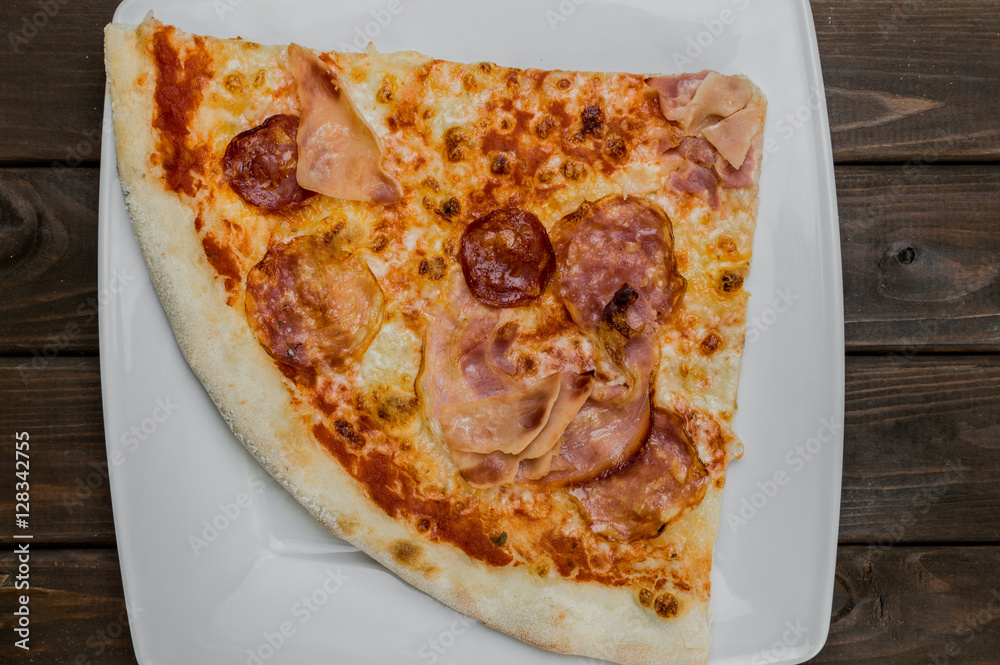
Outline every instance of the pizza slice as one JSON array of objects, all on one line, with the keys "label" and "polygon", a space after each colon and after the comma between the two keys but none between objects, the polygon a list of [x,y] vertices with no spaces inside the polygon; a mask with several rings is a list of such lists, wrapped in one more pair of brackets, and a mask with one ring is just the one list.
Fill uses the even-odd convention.
[{"label": "pizza slice", "polygon": [[709,576],[727,464],[743,452],[732,427],[742,347],[765,107],[761,92],[745,78],[709,72],[672,76],[519,69],[490,63],[458,64],[411,52],[351,54],[195,36],[149,18],[138,26],[108,25],[106,51],[119,171],[133,227],[155,287],[185,357],[243,445],[328,529],[358,546],[405,580],[471,617],[539,647],[626,663],[704,663],[709,646]]}]

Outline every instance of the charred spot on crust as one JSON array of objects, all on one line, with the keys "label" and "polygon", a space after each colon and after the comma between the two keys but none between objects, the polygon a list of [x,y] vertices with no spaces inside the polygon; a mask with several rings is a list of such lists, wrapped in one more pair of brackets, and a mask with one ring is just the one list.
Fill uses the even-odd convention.
[{"label": "charred spot on crust", "polygon": [[700,350],[705,355],[712,355],[723,346],[724,341],[717,331],[711,330],[700,343]]},{"label": "charred spot on crust", "polygon": [[463,87],[465,90],[470,92],[475,90],[478,83],[475,76],[472,72],[467,72],[463,77]]},{"label": "charred spot on crust", "polygon": [[382,396],[376,400],[376,413],[380,419],[391,424],[405,424],[412,416],[415,412],[417,406],[417,402],[416,398],[397,393],[390,393],[390,394]]},{"label": "charred spot on crust", "polygon": [[403,566],[410,566],[414,564],[421,554],[419,546],[409,541],[401,540],[395,542],[391,547],[391,554],[396,562]]},{"label": "charred spot on crust", "polygon": [[352,425],[348,421],[341,419],[337,419],[334,423],[335,429],[339,435],[345,439],[350,447],[354,449],[362,449],[365,445],[365,439],[355,431]]},{"label": "charred spot on crust", "polygon": [[494,67],[493,63],[486,61],[478,63],[478,66],[483,72],[488,74],[492,73]]},{"label": "charred spot on crust", "polygon": [[451,219],[457,216],[461,213],[461,203],[454,197],[449,197],[442,202],[440,209],[440,213],[445,217]]},{"label": "charred spot on crust", "polygon": [[734,239],[728,236],[721,236],[717,242],[718,249],[725,255],[734,255],[738,253],[738,247]]},{"label": "charred spot on crust", "polygon": [[505,81],[507,86],[512,87],[517,87],[519,84],[519,78],[517,70],[513,69],[510,69],[505,76]]},{"label": "charred spot on crust", "polygon": [[435,256],[428,259],[421,260],[418,269],[419,274],[424,275],[433,280],[438,280],[444,277],[447,272],[447,268],[444,258]]},{"label": "charred spot on crust", "polygon": [[587,173],[587,167],[581,162],[573,160],[569,160],[564,162],[561,168],[564,177],[568,180],[575,181],[583,179]]},{"label": "charred spot on crust", "polygon": [[436,192],[440,191],[441,185],[437,179],[431,176],[424,179],[421,183],[424,186]]},{"label": "charred spot on crust", "polygon": [[605,153],[612,159],[618,161],[623,160],[627,154],[627,147],[625,141],[621,138],[617,136],[611,136],[606,139],[604,146]]},{"label": "charred spot on crust", "polygon": [[679,614],[680,607],[679,602],[673,594],[666,592],[656,597],[654,604],[654,608],[657,614],[661,617],[667,619],[675,617]]},{"label": "charred spot on crust", "polygon": [[545,115],[535,124],[534,131],[537,137],[543,139],[547,138],[552,130],[556,126],[556,121],[554,117],[550,115]]},{"label": "charred spot on crust", "polygon": [[570,80],[566,78],[562,78],[557,81],[556,85],[559,89],[564,91],[569,89],[572,84]]},{"label": "charred spot on crust", "polygon": [[458,126],[454,126],[445,131],[444,137],[445,151],[449,161],[454,162],[462,161],[465,156],[464,146],[467,141],[466,133],[462,127]]},{"label": "charred spot on crust", "polygon": [[720,280],[719,287],[722,292],[728,294],[734,293],[741,290],[744,282],[744,274],[740,271],[727,271],[722,274]]},{"label": "charred spot on crust", "polygon": [[605,119],[604,111],[600,106],[594,105],[589,105],[581,111],[582,134],[597,137],[603,134]]},{"label": "charred spot on crust", "polygon": [[555,174],[552,170],[548,169],[544,169],[538,173],[537,177],[540,183],[547,183],[551,181]]},{"label": "charred spot on crust", "polygon": [[502,547],[507,543],[508,535],[505,530],[498,535],[489,537],[490,542],[498,547]]},{"label": "charred spot on crust", "polygon": [[650,590],[646,589],[641,589],[638,594],[638,599],[640,604],[644,607],[650,607],[653,601],[653,594]]},{"label": "charred spot on crust", "polygon": [[376,95],[376,100],[381,103],[386,104],[390,102],[394,99],[397,82],[395,77],[390,74],[386,74],[382,80],[382,84]]},{"label": "charred spot on crust", "polygon": [[372,241],[371,246],[373,252],[378,253],[385,249],[388,244],[388,237],[382,234],[379,234],[374,237]]},{"label": "charred spot on crust", "polygon": [[427,518],[422,518],[417,522],[416,527],[417,531],[421,533],[425,533],[430,530],[432,525],[431,521]]},{"label": "charred spot on crust", "polygon": [[512,170],[511,161],[506,154],[501,152],[496,154],[491,161],[490,166],[490,172],[496,175],[505,175],[511,173]]}]

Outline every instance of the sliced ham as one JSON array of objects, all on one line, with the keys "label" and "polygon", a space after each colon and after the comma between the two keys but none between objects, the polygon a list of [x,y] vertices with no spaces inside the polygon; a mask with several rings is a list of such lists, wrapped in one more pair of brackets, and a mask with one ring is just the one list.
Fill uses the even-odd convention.
[{"label": "sliced ham", "polygon": [[627,390],[614,399],[603,402],[588,400],[563,434],[559,451],[553,458],[551,471],[537,482],[542,486],[559,487],[584,482],[623,466],[635,455],[647,438],[650,426],[650,373],[658,358],[654,336],[648,331],[634,337],[625,344],[623,361],[628,371],[630,382]]},{"label": "sliced ham", "polygon": [[[530,375],[509,356],[520,329],[511,311],[486,306],[474,298],[459,275],[446,288],[431,313],[432,319],[425,334],[424,364],[418,379],[418,388],[430,422],[439,429],[461,474],[472,486],[483,488],[513,482],[523,461],[539,460],[530,467],[537,473],[547,473],[552,450],[593,390],[593,375],[571,362],[558,364],[561,369],[538,378]],[[556,364],[538,349],[533,360],[536,367]]]},{"label": "sliced ham", "polygon": [[454,451],[481,453],[499,452],[515,455],[524,451],[545,427],[560,391],[561,376],[554,374],[522,389],[482,399],[445,404],[441,409],[439,418],[445,441]]},{"label": "sliced ham", "polygon": [[[670,185],[678,191],[706,195],[712,208],[718,206],[718,188],[739,188],[751,186],[755,181],[760,155],[751,149],[755,141],[759,142],[763,126],[766,108],[763,103],[753,102],[753,86],[743,77],[721,75],[715,72],[702,72],[696,75],[664,76],[647,79],[647,83],[657,91],[662,113],[666,119],[676,123],[686,137],[678,143],[676,135],[668,136],[661,144],[662,159],[675,171],[671,174]],[[711,178],[712,171],[718,174],[718,178]]]},{"label": "sliced ham", "polygon": [[762,128],[764,120],[764,109],[759,106],[751,106],[736,112],[711,126],[704,128],[703,135],[719,152],[734,169],[740,168],[746,159],[752,141]]},{"label": "sliced ham", "polygon": [[570,490],[570,495],[578,505],[582,514],[595,532],[615,541],[629,541],[656,536],[665,525],[675,520],[703,500],[709,477],[677,415],[656,408],[652,418],[652,429],[646,444],[638,455],[625,467],[613,475],[595,480]]},{"label": "sliced ham", "polygon": [[337,73],[325,64],[311,51],[293,43],[288,48],[289,66],[296,80],[299,99],[302,109],[296,139],[298,154],[296,177],[299,185],[305,189],[342,199],[388,204],[401,200],[403,187],[381,167],[382,149],[378,139],[343,88]]}]

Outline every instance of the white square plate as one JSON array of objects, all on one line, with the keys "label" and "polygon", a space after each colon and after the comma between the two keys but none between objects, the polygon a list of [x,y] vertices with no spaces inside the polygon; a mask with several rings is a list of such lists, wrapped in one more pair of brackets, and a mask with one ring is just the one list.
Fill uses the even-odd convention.
[{"label": "white square plate", "polygon": [[[769,98],[760,212],[749,288],[752,294],[736,429],[746,443],[746,457],[730,466],[713,574],[714,617],[712,663],[796,663],[815,655],[827,637],[835,567],[842,457],[844,353],[840,248],[828,123],[811,11],[806,0],[610,0],[523,0],[483,3],[455,0],[374,0],[351,3],[304,0],[276,3],[259,0],[125,0],[114,21],[137,24],[151,8],[159,19],[193,32],[276,43],[298,42],[324,49],[357,49],[370,39],[383,51],[412,48],[445,59],[548,68],[671,73],[709,69],[749,75]],[[582,662],[536,649],[470,621],[408,586],[323,528],[259,467],[233,436],[180,354],[134,241],[117,177],[109,110],[106,104],[100,206],[101,361],[106,432],[117,538],[132,635],[140,665],[391,663],[416,664]]]}]

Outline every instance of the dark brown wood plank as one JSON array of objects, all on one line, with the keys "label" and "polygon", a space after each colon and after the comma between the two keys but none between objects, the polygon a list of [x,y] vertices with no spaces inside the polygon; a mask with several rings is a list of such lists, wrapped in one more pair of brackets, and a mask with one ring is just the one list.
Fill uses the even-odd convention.
[{"label": "dark brown wood plank", "polygon": [[[890,358],[861,356],[847,358],[845,452],[841,514],[841,542],[884,544],[943,542],[1000,542],[1000,485],[996,481],[1000,471],[1000,356]],[[97,358],[58,358],[42,370],[29,374],[25,384],[17,367],[23,359],[0,359],[0,394],[7,396],[0,404],[0,432],[29,431],[32,443],[32,528],[36,542],[111,544],[114,536],[108,488]],[[0,542],[11,542],[14,497],[0,493]],[[0,477],[13,477],[14,439],[10,434],[0,439]]]},{"label": "dark brown wood plank", "polygon": [[1000,125],[996,121],[1000,95],[1000,3],[996,0],[938,0],[934,2],[891,0],[813,0],[812,5],[827,95],[835,160],[839,162],[864,161],[909,161],[931,163],[943,160],[996,160],[1000,155]]},{"label": "dark brown wood plank", "polygon": [[[913,547],[879,548],[840,546],[838,553],[836,581],[829,636],[825,648],[812,662],[884,665],[945,665],[961,663],[1000,664],[1000,547]],[[31,651],[26,653],[14,648],[11,640],[0,641],[0,662],[18,663],[131,665],[135,663],[128,627],[115,550],[32,550],[31,555]],[[774,662],[792,647],[815,643],[822,628],[789,616],[789,622],[796,630],[777,630],[773,646],[755,656],[755,663]],[[16,554],[6,551],[0,555],[0,606],[14,609],[20,592],[13,587],[16,575]],[[5,611],[0,617],[0,631],[11,636],[13,615]]]},{"label": "dark brown wood plank", "polygon": [[841,543],[1000,542],[1000,482],[1000,454],[1000,355],[977,356],[849,357],[847,363],[845,405],[845,447],[840,532]]},{"label": "dark brown wood plank", "polygon": [[[843,546],[838,551],[837,575],[829,637],[826,646],[812,663],[848,663],[852,665],[957,665],[961,663],[1000,664],[1000,547],[904,547],[887,549]],[[799,639],[809,639],[808,631]]]},{"label": "dark brown wood plank", "polygon": [[[97,358],[56,358],[43,367],[33,370],[24,358],[0,358],[0,433],[0,475],[2,486],[11,490],[0,493],[0,539],[8,543],[14,542],[11,536],[16,533],[31,533],[35,543],[111,545],[115,542],[103,424],[99,367]],[[15,433],[28,432],[29,450],[30,515],[28,529],[14,528],[15,496],[13,490],[15,467]]]},{"label": "dark brown wood plank", "polygon": [[[116,549],[77,550],[40,549],[31,543],[28,562],[30,590],[16,589],[19,561],[12,548],[5,548],[0,555],[0,605],[4,610],[0,616],[0,631],[5,636],[0,642],[0,662],[9,664],[32,663],[43,665],[136,665]],[[30,632],[27,652],[15,646],[14,611],[20,606],[19,596],[29,593]]]},{"label": "dark brown wood plank", "polygon": [[[812,4],[828,95],[836,161],[993,160],[1000,158],[1000,131],[993,112],[1000,104],[1000,4],[995,0],[941,0],[933,3],[892,0],[814,0]],[[0,24],[6,28],[0,44],[0,122],[0,163],[22,162],[67,163],[98,159],[104,84],[101,29],[111,19],[118,0],[53,1],[59,9],[49,16],[35,4],[19,2],[0,3]],[[33,30],[32,20],[43,25]]]},{"label": "dark brown wood plank", "polygon": [[74,166],[82,162],[99,160],[105,81],[103,59],[103,28],[111,19],[119,0],[51,0],[47,2],[0,2],[0,25],[4,27],[0,46],[0,114],[0,163],[22,162],[55,163]]},{"label": "dark brown wood plank", "polygon": [[7,294],[0,299],[0,354],[30,355],[36,365],[43,365],[59,353],[96,352],[98,336],[97,241],[98,213],[98,171],[94,169],[47,168],[43,169],[0,169],[0,257],[0,293]]},{"label": "dark brown wood plank", "polygon": [[920,351],[963,350],[1000,351],[1000,167],[932,167],[915,165],[907,167],[840,167],[836,170],[843,260],[846,342],[849,350],[892,351],[905,355]]}]

